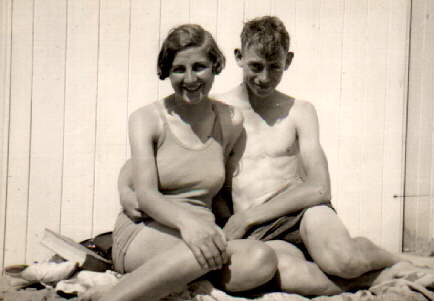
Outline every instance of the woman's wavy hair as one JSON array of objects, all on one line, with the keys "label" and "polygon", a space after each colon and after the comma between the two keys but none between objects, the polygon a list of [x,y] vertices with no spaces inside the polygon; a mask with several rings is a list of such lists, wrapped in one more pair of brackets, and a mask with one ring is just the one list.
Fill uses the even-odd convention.
[{"label": "woman's wavy hair", "polygon": [[174,28],[170,31],[163,43],[158,58],[157,69],[157,73],[160,79],[163,80],[169,76],[173,61],[177,53],[191,47],[204,47],[212,64],[212,70],[214,74],[219,74],[225,66],[225,58],[211,34],[199,25],[195,24],[185,24]]}]

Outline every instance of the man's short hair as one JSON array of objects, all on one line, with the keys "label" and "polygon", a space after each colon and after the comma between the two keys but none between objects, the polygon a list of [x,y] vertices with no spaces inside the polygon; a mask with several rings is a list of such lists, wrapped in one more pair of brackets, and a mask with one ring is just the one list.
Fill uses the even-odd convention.
[{"label": "man's short hair", "polygon": [[158,58],[157,71],[160,79],[163,80],[169,76],[173,61],[177,53],[188,48],[195,47],[203,47],[212,63],[212,70],[214,74],[219,74],[225,66],[225,57],[218,47],[217,44],[211,34],[199,25],[195,24],[185,24],[172,29],[168,34],[162,45]]},{"label": "man's short hair", "polygon": [[285,53],[289,51],[290,42],[290,38],[285,26],[281,20],[274,16],[263,16],[251,20],[245,23],[241,35],[242,50],[253,45],[260,56],[261,55],[266,58],[274,58],[280,51],[282,47]]}]

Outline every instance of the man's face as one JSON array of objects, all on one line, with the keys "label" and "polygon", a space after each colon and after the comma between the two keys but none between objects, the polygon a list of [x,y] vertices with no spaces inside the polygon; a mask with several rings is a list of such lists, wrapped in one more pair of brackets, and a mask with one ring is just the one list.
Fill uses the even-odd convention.
[{"label": "man's face", "polygon": [[286,52],[281,48],[279,52],[271,59],[267,59],[258,53],[255,46],[245,47],[242,51],[236,50],[236,57],[238,64],[243,70],[243,80],[249,91],[258,97],[266,97],[272,94],[277,86],[280,82],[284,71],[288,68],[290,61],[290,55],[292,59],[292,54]]}]

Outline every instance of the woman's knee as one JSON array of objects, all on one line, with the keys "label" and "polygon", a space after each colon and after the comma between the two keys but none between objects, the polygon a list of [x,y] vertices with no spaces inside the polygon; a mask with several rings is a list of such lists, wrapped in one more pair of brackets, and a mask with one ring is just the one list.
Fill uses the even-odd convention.
[{"label": "woman's knee", "polygon": [[238,291],[243,291],[255,288],[267,282],[273,278],[277,269],[277,258],[275,252],[269,247],[260,241],[248,240],[237,240],[229,242],[228,246],[228,251],[230,255],[230,261],[229,265],[223,268],[221,277],[221,284],[226,290],[235,292]]}]

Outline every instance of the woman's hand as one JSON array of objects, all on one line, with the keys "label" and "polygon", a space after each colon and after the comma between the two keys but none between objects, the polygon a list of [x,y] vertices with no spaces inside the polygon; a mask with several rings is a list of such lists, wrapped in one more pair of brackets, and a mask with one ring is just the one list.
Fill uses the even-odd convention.
[{"label": "woman's hand", "polygon": [[134,192],[133,196],[121,198],[121,204],[126,215],[134,222],[138,222],[142,220],[143,218],[143,213],[142,211],[138,209],[138,201],[136,196]]},{"label": "woman's hand", "polygon": [[194,255],[201,267],[208,270],[222,269],[223,264],[227,264],[228,258],[226,250],[227,244],[223,231],[216,225],[212,222],[206,221],[195,216],[188,216],[190,217],[185,219],[180,227],[181,236]]},{"label": "woman's hand", "polygon": [[127,186],[125,187],[120,187],[119,191],[120,193],[120,202],[125,214],[129,217],[132,221],[137,222],[141,221],[143,218],[143,213],[138,207],[138,199],[134,190]]}]

